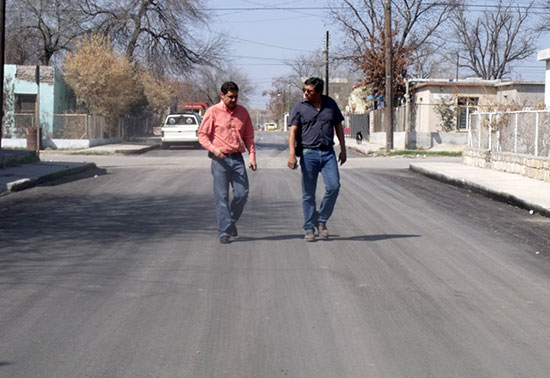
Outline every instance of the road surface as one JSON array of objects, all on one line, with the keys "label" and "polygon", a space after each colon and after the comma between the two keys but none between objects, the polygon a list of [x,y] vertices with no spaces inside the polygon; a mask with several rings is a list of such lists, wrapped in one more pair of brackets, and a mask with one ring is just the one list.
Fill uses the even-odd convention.
[{"label": "road surface", "polygon": [[351,157],[341,170],[342,188],[333,218],[329,221],[330,241],[303,242],[299,172],[286,169],[286,151],[276,142],[266,142],[258,154],[259,171],[250,173],[251,194],[239,227],[240,237],[229,245],[218,244],[209,162],[203,150],[185,148],[152,151],[142,156],[55,156],[51,158],[94,160],[101,169],[0,198],[0,378],[139,377],[263,377],[358,377],[548,377],[550,370],[550,220],[407,171],[409,159]]}]

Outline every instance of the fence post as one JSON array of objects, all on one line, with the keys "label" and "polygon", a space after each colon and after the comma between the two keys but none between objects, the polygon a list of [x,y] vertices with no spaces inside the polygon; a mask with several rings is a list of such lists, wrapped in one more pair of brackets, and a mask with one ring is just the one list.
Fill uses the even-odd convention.
[{"label": "fence post", "polygon": [[538,143],[539,125],[539,113],[537,110],[536,114],[536,118],[535,133],[535,151],[534,155],[537,156],[538,156]]},{"label": "fence post", "polygon": [[[496,132],[496,151],[500,152],[501,150],[501,145],[500,141],[501,137],[500,132],[500,128],[497,127],[497,131]],[[500,122],[500,121],[502,118],[502,113],[498,113],[496,116],[497,116],[497,126]]]},{"label": "fence post", "polygon": [[493,133],[493,113],[489,114],[489,150],[490,152],[493,146],[491,143],[492,142],[491,138]]},{"label": "fence post", "polygon": [[478,118],[478,149],[481,149],[481,114]]},{"label": "fence post", "polygon": [[514,135],[514,153],[517,153],[517,148],[518,130],[518,118],[519,114],[517,111],[515,114],[515,118]]},{"label": "fence post", "polygon": [[86,139],[90,140],[89,133],[88,116],[88,114],[86,114],[84,115],[85,119],[85,135]]},{"label": "fence post", "polygon": [[468,115],[466,119],[467,123],[466,125],[467,127],[467,136],[468,134],[467,140],[467,144],[469,148],[471,148],[473,147],[472,142],[471,128],[470,127],[471,121],[471,117],[474,115]]}]

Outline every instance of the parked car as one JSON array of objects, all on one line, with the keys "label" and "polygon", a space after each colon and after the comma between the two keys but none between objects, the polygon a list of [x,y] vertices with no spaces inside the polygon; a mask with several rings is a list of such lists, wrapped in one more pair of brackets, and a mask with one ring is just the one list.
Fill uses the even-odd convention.
[{"label": "parked car", "polygon": [[198,138],[197,133],[203,118],[197,112],[184,112],[182,113],[174,113],[167,116],[161,130],[162,130],[161,141],[161,148],[168,148],[172,145],[181,144],[198,143]]}]

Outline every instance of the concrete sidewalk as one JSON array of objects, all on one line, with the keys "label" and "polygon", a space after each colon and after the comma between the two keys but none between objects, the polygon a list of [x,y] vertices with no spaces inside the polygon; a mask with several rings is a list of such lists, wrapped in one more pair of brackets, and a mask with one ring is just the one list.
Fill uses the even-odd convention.
[{"label": "concrete sidewalk", "polygon": [[123,143],[118,144],[109,144],[96,146],[80,150],[56,150],[56,153],[65,153],[77,155],[126,155],[141,154],[151,150],[158,147],[158,144],[146,144]]},{"label": "concrete sidewalk", "polygon": [[414,171],[435,179],[461,187],[468,188],[486,195],[494,199],[512,204],[516,206],[531,210],[545,216],[550,216],[550,183],[545,181],[539,180],[516,174],[502,172],[490,169],[473,167],[460,163],[423,162],[409,164],[410,169]]},{"label": "concrete sidewalk", "polygon": [[[12,192],[23,190],[61,177],[78,173],[88,170],[97,168],[94,163],[84,162],[60,162],[48,161],[48,157],[49,151],[41,151],[40,156],[42,161],[29,163],[27,162],[36,159],[33,151],[17,150],[0,150],[0,161],[5,162],[0,169],[0,195]],[[140,154],[157,147],[155,144],[136,144],[129,143],[125,144],[110,144],[98,146],[80,150],[55,150],[55,154],[84,155],[123,155]]]},{"label": "concrete sidewalk", "polygon": [[[409,168],[414,171],[440,181],[461,187],[467,188],[484,194],[491,198],[533,211],[545,216],[550,216],[550,183],[516,174],[509,173],[488,169],[469,166],[461,163],[441,162],[419,162],[410,163]],[[363,143],[359,144],[353,139],[346,139],[346,146],[368,155],[384,154],[386,146],[377,144]],[[460,151],[460,146],[438,146],[435,150]],[[422,151],[417,152],[422,156]]]},{"label": "concrete sidewalk", "polygon": [[38,163],[23,164],[16,166],[0,169],[0,196],[9,192],[13,192],[23,190],[65,176],[96,168],[96,165],[92,163],[64,162],[36,162]]}]

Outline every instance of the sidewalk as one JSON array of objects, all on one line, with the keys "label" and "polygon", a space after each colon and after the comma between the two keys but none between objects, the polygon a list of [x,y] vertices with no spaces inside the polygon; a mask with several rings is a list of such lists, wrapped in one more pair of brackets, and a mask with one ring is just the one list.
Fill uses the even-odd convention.
[{"label": "sidewalk", "polygon": [[[94,163],[80,162],[60,162],[44,161],[28,163],[36,158],[32,151],[18,150],[0,150],[0,161],[3,162],[0,166],[0,196],[10,192],[20,191],[65,176],[70,175],[97,168]],[[121,155],[137,154],[146,152],[157,146],[154,145],[132,144],[110,144],[79,150],[56,150],[56,153],[61,153],[79,155],[110,155],[114,154]],[[41,154],[43,160],[47,152],[42,151]]]},{"label": "sidewalk", "polygon": [[0,169],[0,196],[8,192],[13,192],[23,190],[65,176],[96,168],[95,164],[91,163],[59,162],[38,162],[36,163],[22,164],[18,166],[9,167]]},{"label": "sidewalk", "polygon": [[127,143],[123,144],[109,144],[97,146],[92,147],[80,150],[72,150],[70,151],[56,150],[56,153],[65,153],[77,155],[126,155],[139,154],[144,153],[157,147],[159,145],[151,144],[140,144]]},{"label": "sidewalk", "polygon": [[423,162],[409,164],[410,169],[414,171],[435,179],[441,181],[461,187],[465,187],[484,194],[491,198],[517,206],[550,217],[550,182],[534,179],[520,175],[498,171],[490,169],[473,167],[460,163]]},{"label": "sidewalk", "polygon": [[[469,166],[461,163],[447,162],[413,162],[408,166],[411,170],[437,180],[461,187],[468,188],[486,195],[491,198],[517,206],[550,217],[550,182],[534,179],[519,175],[488,169]],[[346,139],[346,146],[368,155],[377,154],[382,149],[382,154],[385,149],[384,145],[364,143],[359,144],[353,139]],[[457,150],[456,146],[449,146],[450,150]]]}]

